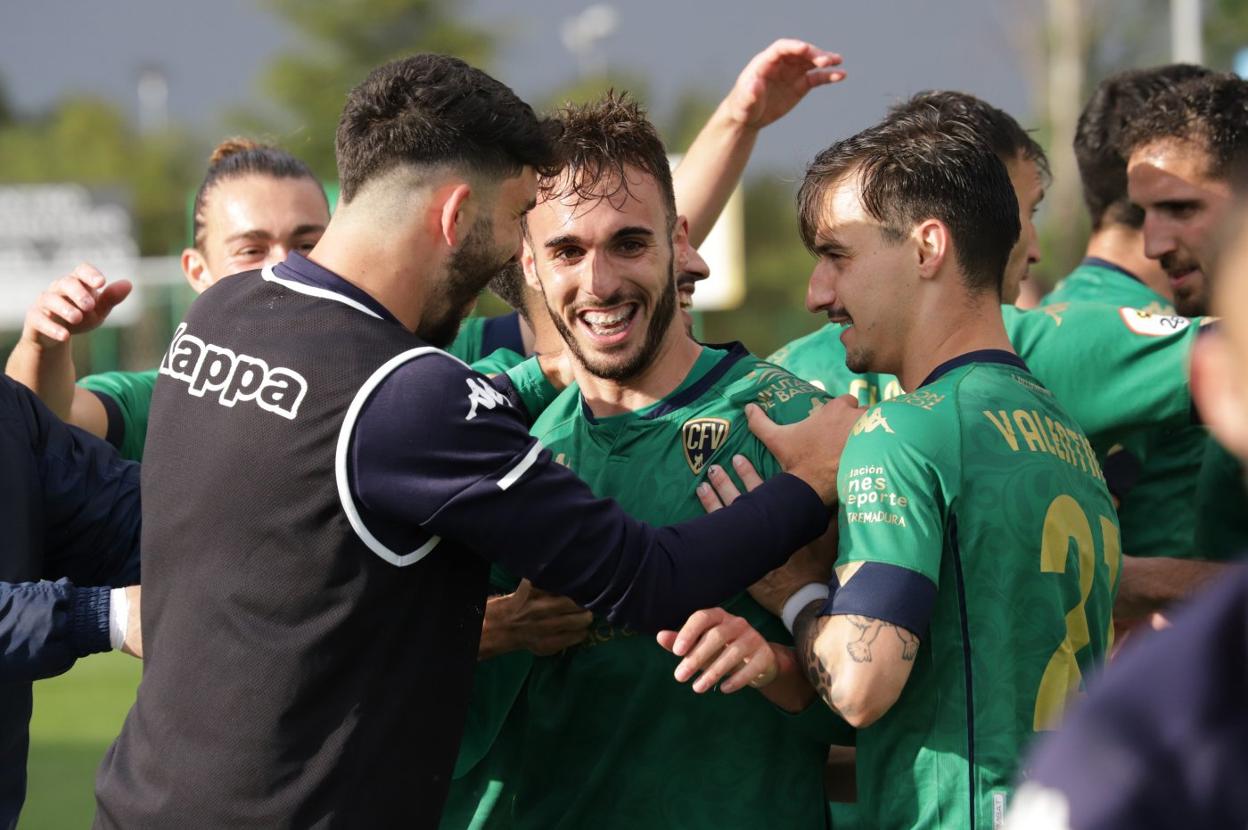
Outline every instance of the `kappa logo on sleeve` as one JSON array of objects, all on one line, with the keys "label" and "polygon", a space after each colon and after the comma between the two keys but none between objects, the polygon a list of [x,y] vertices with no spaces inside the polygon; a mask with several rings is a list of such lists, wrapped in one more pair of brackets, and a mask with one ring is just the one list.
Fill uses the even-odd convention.
[{"label": "kappa logo on sleeve", "polygon": [[878,428],[882,428],[886,432],[891,434],[895,432],[889,425],[882,411],[878,409],[872,409],[862,415],[855,423],[851,430],[851,435],[857,436],[863,433],[869,433],[874,431]]},{"label": "kappa logo on sleeve", "polygon": [[159,367],[159,373],[189,384],[189,394],[203,398],[209,393],[218,393],[217,402],[232,409],[238,401],[254,401],[260,408],[291,420],[297,416],[298,409],[307,392],[307,382],[300,373],[281,367],[271,367],[262,359],[235,352],[228,348],[208,343],[188,332],[186,323],[182,323],[175,332],[173,340]]},{"label": "kappa logo on sleeve", "polygon": [[1190,319],[1183,316],[1154,314],[1144,309],[1121,307],[1118,312],[1129,330],[1138,335],[1157,337],[1170,335],[1187,328],[1191,323]]},{"label": "kappa logo on sleeve", "polygon": [[510,406],[510,401],[486,380],[481,378],[467,378],[466,382],[469,389],[468,400],[470,408],[465,420],[472,420],[476,417],[478,405],[488,410],[492,410],[499,406]]}]

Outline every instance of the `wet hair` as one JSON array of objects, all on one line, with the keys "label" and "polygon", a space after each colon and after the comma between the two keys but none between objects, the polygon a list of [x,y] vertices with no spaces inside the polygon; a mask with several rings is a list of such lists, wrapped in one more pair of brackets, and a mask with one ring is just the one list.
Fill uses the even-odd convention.
[{"label": "wet hair", "polygon": [[621,193],[631,196],[625,168],[633,167],[652,177],[657,183],[663,202],[668,234],[674,229],[677,216],[671,170],[664,145],[642,106],[625,92],[611,90],[598,100],[584,104],[565,104],[553,116],[562,129],[556,147],[561,167],[557,174],[544,177],[539,184],[539,199],[561,198],[571,195],[582,201],[614,198]]},{"label": "wet hair", "polygon": [[277,178],[307,178],[315,182],[324,196],[319,180],[305,163],[279,148],[242,137],[232,137],[224,140],[217,145],[210,156],[208,169],[195,197],[192,213],[192,237],[196,248],[202,249],[204,243],[206,202],[209,193],[223,181],[250,175],[261,175]]},{"label": "wet hair", "polygon": [[808,168],[797,196],[800,232],[807,249],[817,253],[817,235],[831,189],[850,176],[858,176],[858,195],[865,211],[881,224],[884,239],[899,244],[918,223],[935,217],[948,227],[966,286],[974,291],[993,291],[999,295],[1009,255],[1021,232],[1018,204],[1008,173],[998,152],[985,141],[978,124],[965,117],[927,106],[898,109],[881,123],[821,151]]},{"label": "wet hair", "polygon": [[1196,143],[1208,153],[1211,165],[1208,173],[1217,178],[1228,179],[1248,161],[1248,82],[1231,73],[1211,73],[1183,81],[1157,95],[1148,108],[1126,126],[1122,140],[1123,156],[1128,157],[1136,149],[1155,142],[1174,140]]},{"label": "wet hair", "polygon": [[499,180],[519,174],[526,165],[541,173],[553,166],[554,125],[542,119],[506,85],[457,58],[435,54],[419,54],[380,66],[349,93],[336,132],[337,165],[343,203],[349,203],[366,183],[401,166],[424,167],[454,166],[468,174]]},{"label": "wet hair", "polygon": [[1079,117],[1073,145],[1082,183],[1083,198],[1095,231],[1107,224],[1119,224],[1135,229],[1141,228],[1144,220],[1143,210],[1129,201],[1127,190],[1127,152],[1122,147],[1123,135],[1128,126],[1147,115],[1158,96],[1184,81],[1213,74],[1213,70],[1190,64],[1172,64],[1145,69],[1128,70],[1108,77],[1096,87]]},{"label": "wet hair", "polygon": [[924,110],[934,112],[938,118],[955,118],[966,124],[1006,163],[1020,157],[1035,162],[1046,180],[1051,178],[1049,162],[1043,148],[1011,115],[966,92],[943,90],[928,90],[917,93],[910,98],[890,108],[888,117],[892,118]]}]

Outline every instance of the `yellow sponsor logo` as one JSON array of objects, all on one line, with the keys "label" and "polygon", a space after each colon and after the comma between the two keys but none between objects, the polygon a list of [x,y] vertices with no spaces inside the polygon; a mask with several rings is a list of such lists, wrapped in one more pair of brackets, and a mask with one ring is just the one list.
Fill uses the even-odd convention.
[{"label": "yellow sponsor logo", "polygon": [[929,390],[919,390],[898,398],[899,401],[911,405],[930,411],[935,406],[943,401],[946,397]]},{"label": "yellow sponsor logo", "polygon": [[1054,321],[1056,326],[1061,327],[1063,320],[1062,315],[1067,309],[1070,303],[1057,303],[1050,305],[1040,307],[1038,310],[1048,315]]},{"label": "yellow sponsor logo", "polygon": [[886,433],[895,434],[889,425],[882,411],[878,409],[872,409],[859,418],[851,430],[851,435],[856,436],[865,433],[869,433],[874,431],[878,428],[883,428]]},{"label": "yellow sponsor logo", "polygon": [[686,460],[694,475],[700,474],[710,457],[723,446],[730,430],[730,422],[722,418],[703,417],[691,419],[683,424],[681,431],[682,446]]}]

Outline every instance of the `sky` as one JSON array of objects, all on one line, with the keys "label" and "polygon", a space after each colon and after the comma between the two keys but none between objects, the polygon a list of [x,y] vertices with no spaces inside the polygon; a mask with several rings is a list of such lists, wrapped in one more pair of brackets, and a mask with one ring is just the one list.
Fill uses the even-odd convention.
[{"label": "sky", "polygon": [[[820,89],[789,117],[770,128],[758,145],[751,172],[764,168],[796,175],[819,149],[878,120],[888,104],[921,89],[954,88],[970,91],[1015,114],[1024,125],[1034,123],[1037,97],[1027,75],[1043,36],[1024,0],[878,0],[874,2],[815,0],[727,3],[717,0],[633,0],[615,3],[616,30],[602,40],[590,60],[646,78],[655,115],[666,116],[683,90],[696,89],[716,100],[725,93],[749,58],[779,36],[800,37],[843,54],[849,78],[839,87]],[[21,111],[39,111],[67,94],[86,93],[110,99],[138,119],[137,81],[144,66],[159,66],[169,81],[169,118],[206,133],[206,145],[228,131],[227,112],[243,106],[264,106],[257,81],[274,55],[298,46],[298,37],[259,3],[248,0],[41,0],[0,5],[0,77],[10,102]],[[458,0],[465,16],[500,33],[500,49],[489,70],[526,98],[539,99],[550,90],[575,81],[580,64],[559,38],[563,23],[592,4],[591,0]]]}]

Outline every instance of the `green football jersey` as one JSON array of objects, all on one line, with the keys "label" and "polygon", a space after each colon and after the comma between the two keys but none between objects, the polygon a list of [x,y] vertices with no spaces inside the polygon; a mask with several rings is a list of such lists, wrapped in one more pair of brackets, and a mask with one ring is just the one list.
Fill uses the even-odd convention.
[{"label": "green football jersey", "polygon": [[845,349],[839,337],[846,327],[840,324],[829,323],[819,329],[782,347],[769,357],[768,361],[780,366],[833,396],[848,394],[856,398],[859,406],[868,407],[903,393],[900,384],[893,375],[871,372],[858,374],[849,370],[845,361]]},{"label": "green football jersey", "polygon": [[[1094,303],[1066,303],[1027,312],[1003,305],[1004,325],[1016,352],[1023,358],[1031,372],[1052,392],[1080,426],[1101,457],[1128,436],[1152,428],[1176,429],[1191,424],[1192,402],[1185,368],[1198,327],[1186,318],[1156,315],[1137,310]],[[845,366],[845,349],[839,338],[842,326],[830,324],[776,352],[786,367],[810,383],[817,381],[831,394],[854,394],[865,404],[874,392],[879,400],[888,399],[892,375],[854,375]]]},{"label": "green football jersey", "polygon": [[104,406],[108,415],[108,440],[116,446],[121,456],[129,460],[141,461],[145,442],[151,399],[158,372],[154,370],[139,372],[116,371],[86,376],[78,380],[78,385],[93,392],[107,396],[116,407]]},{"label": "green football jersey", "polygon": [[879,828],[993,828],[999,825],[1023,754],[1034,732],[1052,726],[1069,696],[1082,688],[1083,678],[1103,660],[1112,642],[1111,611],[1120,562],[1118,524],[1096,457],[1076,423],[1014,355],[988,349],[945,363],[921,388],[871,408],[854,424],[839,471],[839,568],[856,562],[886,563],[922,575],[937,586],[935,605],[907,683],[894,707],[857,736],[858,805],[868,826]]},{"label": "green football jersey", "polygon": [[1248,476],[1242,462],[1211,438],[1206,444],[1197,493],[1196,551],[1201,558],[1219,561],[1235,560],[1243,557],[1248,550]]},{"label": "green football jersey", "polygon": [[[754,691],[697,695],[671,677],[678,660],[660,648],[651,637],[597,619],[586,642],[557,656],[535,658],[522,698],[512,715],[522,723],[522,755],[508,779],[512,825],[530,828],[627,828],[820,827],[824,826],[823,769],[828,743],[851,741],[851,732],[826,707],[814,705],[798,716],[783,713]],[[778,464],[747,428],[742,407],[755,401],[780,423],[801,420],[826,398],[817,389],[736,347],[728,352],[706,348],[683,384],[665,399],[641,411],[604,418],[590,416],[575,386],[565,391],[541,416],[532,430],[559,461],[576,470],[599,496],[614,498],[635,517],[661,526],[704,514],[694,490],[712,463],[728,466],[734,453],[748,457],[764,477],[778,472]],[[783,626],[744,593],[723,606],[745,618],[770,640],[792,643]]]},{"label": "green football jersey", "polygon": [[472,363],[472,368],[486,375],[494,375],[504,373],[524,362],[527,358],[510,349],[500,348]]},{"label": "green football jersey", "polygon": [[483,336],[487,317],[473,316],[463,320],[456,338],[445,350],[450,354],[471,365],[485,356],[483,352]]},{"label": "green football jersey", "polygon": [[[1122,499],[1118,510],[1124,550],[1134,556],[1198,556],[1194,545],[1196,521],[1195,511],[1173,508],[1194,503],[1198,478],[1208,439],[1203,426],[1191,425],[1169,429],[1149,430],[1123,439],[1123,448],[1132,453],[1141,464],[1138,479]],[[1085,301],[1137,308],[1156,315],[1175,315],[1170,302],[1130,273],[1103,260],[1090,258],[1085,260],[1042,301],[1043,306]]]}]

